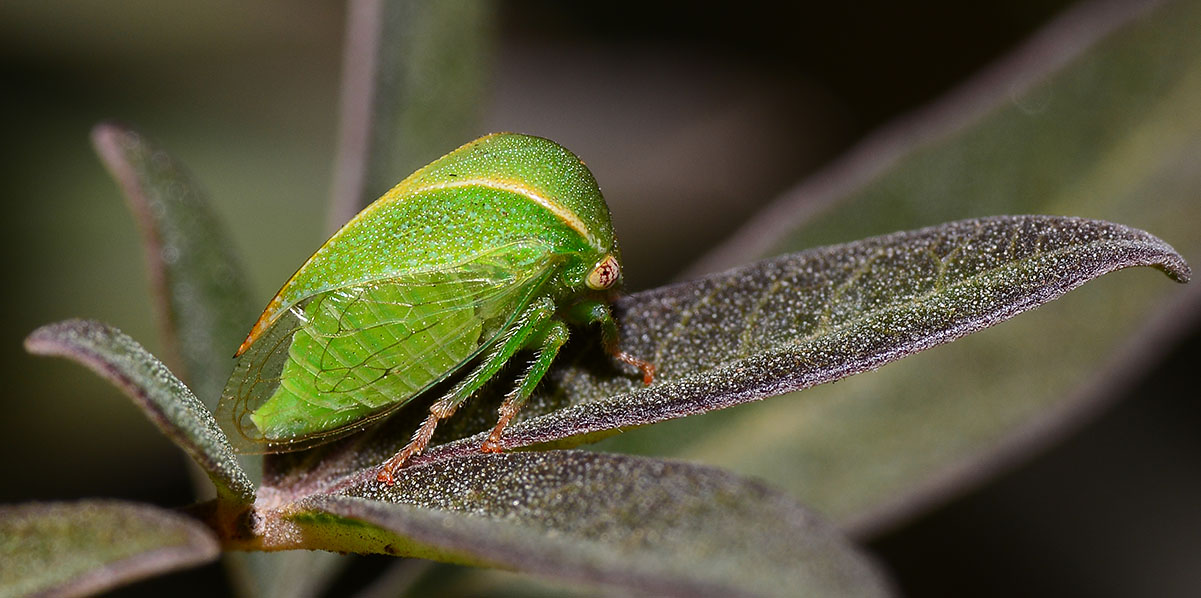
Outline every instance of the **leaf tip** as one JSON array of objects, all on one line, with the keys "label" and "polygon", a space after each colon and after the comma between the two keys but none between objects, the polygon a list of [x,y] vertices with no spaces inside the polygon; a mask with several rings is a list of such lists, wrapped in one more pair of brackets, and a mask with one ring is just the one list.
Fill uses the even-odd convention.
[{"label": "leaf tip", "polygon": [[26,351],[32,355],[47,356],[62,355],[63,349],[62,337],[75,331],[94,329],[103,325],[96,321],[77,319],[70,319],[41,326],[34,330],[25,337],[23,344]]},{"label": "leaf tip", "polygon": [[95,149],[106,163],[111,164],[120,154],[120,147],[136,136],[131,130],[115,121],[106,120],[95,125],[90,132],[90,138]]},{"label": "leaf tip", "polygon": [[1174,281],[1182,284],[1187,283],[1191,280],[1191,268],[1182,255],[1167,243],[1153,236],[1158,254],[1157,259],[1149,264],[1163,272]]},{"label": "leaf tip", "polygon": [[1172,245],[1155,235],[1144,230],[1108,223],[1109,226],[1117,226],[1127,231],[1128,239],[1134,252],[1131,256],[1135,260],[1125,265],[1149,266],[1161,271],[1174,281],[1182,284],[1190,282],[1191,276],[1191,268],[1185,259]]},{"label": "leaf tip", "polygon": [[1183,257],[1174,253],[1169,255],[1161,266],[1161,268],[1170,278],[1179,283],[1188,283],[1191,279],[1191,269]]},{"label": "leaf tip", "polygon": [[143,191],[137,174],[131,162],[132,153],[142,144],[140,135],[129,128],[114,121],[102,121],[93,127],[90,135],[93,146],[102,162],[128,197],[136,204]]},{"label": "leaf tip", "polygon": [[50,325],[37,328],[24,338],[23,345],[26,352],[35,355],[44,355],[47,350],[47,337],[48,335],[46,330]]}]

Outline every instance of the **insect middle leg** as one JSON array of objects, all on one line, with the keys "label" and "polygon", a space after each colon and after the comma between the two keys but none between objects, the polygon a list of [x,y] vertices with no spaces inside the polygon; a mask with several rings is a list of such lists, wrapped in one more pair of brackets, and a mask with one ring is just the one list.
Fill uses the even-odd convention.
[{"label": "insect middle leg", "polygon": [[534,342],[541,341],[535,358],[512,391],[507,395],[499,410],[499,418],[495,427],[481,447],[484,452],[497,453],[502,452],[501,436],[505,427],[528,400],[539,383],[550,367],[562,347],[567,341],[569,334],[567,326],[562,321],[550,320],[540,334],[529,339]]},{"label": "insect middle leg", "polygon": [[542,330],[555,311],[555,305],[549,297],[542,297],[533,301],[521,314],[513,325],[486,355],[480,363],[454,386],[449,392],[431,405],[429,415],[405,447],[382,465],[377,475],[377,480],[391,485],[395,473],[409,458],[422,452],[428,444],[440,420],[449,417],[486,382],[495,375],[516,352],[524,347],[534,334]]}]

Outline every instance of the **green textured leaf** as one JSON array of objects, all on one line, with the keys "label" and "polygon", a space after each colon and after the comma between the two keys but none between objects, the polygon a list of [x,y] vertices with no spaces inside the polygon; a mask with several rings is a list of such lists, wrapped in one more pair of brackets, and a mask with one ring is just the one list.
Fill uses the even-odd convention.
[{"label": "green textured leaf", "polygon": [[490,1],[454,0],[439,2],[386,2],[379,0],[360,0],[351,3],[344,63],[339,151],[330,226],[335,229],[410,173],[466,140],[478,137],[480,100],[483,96],[491,41],[489,22],[494,7]]},{"label": "green textured leaf", "polygon": [[170,351],[178,355],[184,376],[207,406],[214,407],[233,364],[230,357],[258,313],[238,260],[220,222],[210,210],[205,196],[189,175],[170,156],[137,133],[112,124],[99,124],[93,131],[93,141],[99,155],[122,188],[142,230],[149,269]]},{"label": "green textured leaf", "polygon": [[127,394],[161,431],[185,451],[202,469],[215,484],[220,500],[234,504],[248,504],[254,501],[255,487],[238,464],[228,440],[217,424],[211,413],[179,379],[134,340],[113,327],[95,321],[69,320],[39,328],[27,337],[25,345],[31,353],[66,357],[86,366],[111,382]]},{"label": "green textured leaf", "polygon": [[[1194,2],[1134,3],[1088,3],[1062,18],[992,70],[924,112],[874,136],[829,169],[794,189],[693,272],[742,263],[776,252],[979,215],[1030,212],[1084,215],[1128,224],[1161,235],[1191,261],[1201,259],[1201,91],[1201,4]],[[1201,293],[1152,284],[1145,275],[1124,274],[1008,324],[885,370],[791,398],[617,439],[606,447],[699,459],[770,479],[825,514],[864,530],[893,522],[1046,443],[1099,406],[1124,378],[1137,377],[1201,305]],[[775,464],[783,460],[797,465],[781,471]]]},{"label": "green textured leaf", "polygon": [[218,545],[208,529],[193,520],[153,506],[107,501],[85,501],[76,503],[44,503],[0,507],[0,596],[86,596],[153,575],[210,562],[218,557]]},{"label": "green textured leaf", "polygon": [[879,572],[831,526],[781,493],[716,469],[634,457],[569,451],[495,455],[475,455],[426,467],[409,468],[391,488],[373,482],[344,490],[340,495],[309,499],[284,514],[278,530],[285,541],[299,531],[305,539],[341,549],[388,553],[504,567],[575,581],[661,595],[881,596],[889,593]]}]

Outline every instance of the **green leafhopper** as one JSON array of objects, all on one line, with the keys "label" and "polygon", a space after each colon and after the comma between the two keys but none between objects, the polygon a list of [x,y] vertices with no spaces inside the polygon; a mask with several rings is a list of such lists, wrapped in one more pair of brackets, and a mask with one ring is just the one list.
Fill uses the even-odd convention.
[{"label": "green leafhopper", "polygon": [[299,450],[338,438],[386,416],[439,383],[453,379],[451,390],[433,402],[428,416],[408,445],[380,467],[379,480],[390,484],[396,470],[426,447],[439,420],[450,416],[522,349],[535,355],[499,408],[500,417],[481,450],[499,453],[503,429],[529,397],[568,338],[568,324],[599,324],[607,353],[639,368],[647,385],[654,374],[651,364],[617,350],[617,326],[607,305],[621,277],[621,262],[608,208],[590,171],[576,155],[548,139],[501,132],[470,142],[412,174],[348,222],[306,261],[270,302],[236,353],[236,364],[215,413],[239,453],[269,453]]}]

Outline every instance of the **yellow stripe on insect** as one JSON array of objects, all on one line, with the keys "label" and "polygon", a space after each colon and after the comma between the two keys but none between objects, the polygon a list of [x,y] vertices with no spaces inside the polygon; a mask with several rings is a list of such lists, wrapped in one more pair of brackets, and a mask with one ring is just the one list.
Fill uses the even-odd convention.
[{"label": "yellow stripe on insect", "polygon": [[511,192],[522,196],[542,206],[579,234],[591,244],[596,242],[584,223],[576,214],[552,198],[540,194],[533,189],[519,182],[506,180],[475,178],[466,178],[420,186],[412,191],[416,193],[426,190],[434,190],[449,189],[476,186]]}]

